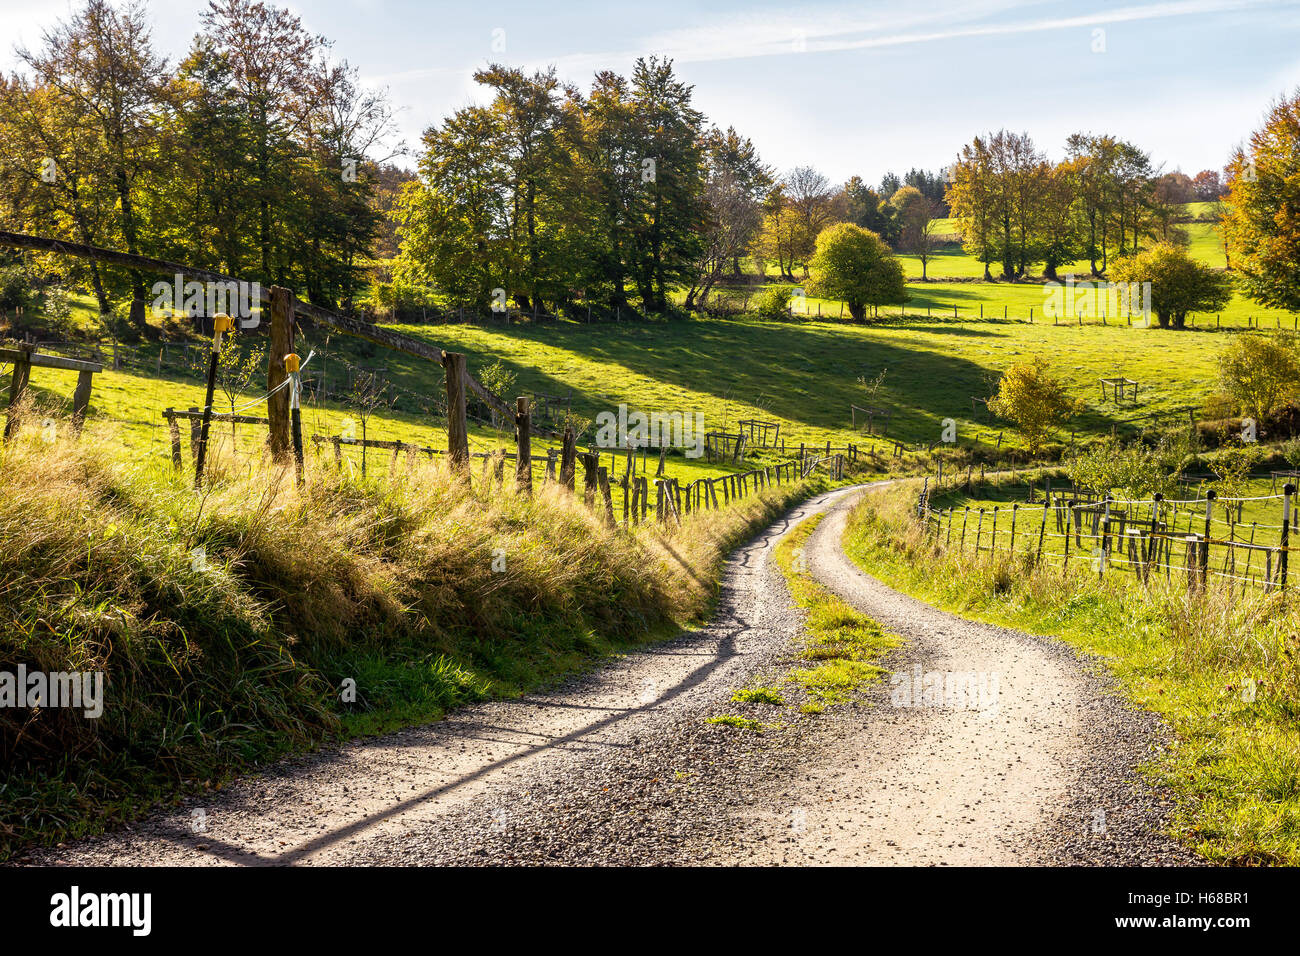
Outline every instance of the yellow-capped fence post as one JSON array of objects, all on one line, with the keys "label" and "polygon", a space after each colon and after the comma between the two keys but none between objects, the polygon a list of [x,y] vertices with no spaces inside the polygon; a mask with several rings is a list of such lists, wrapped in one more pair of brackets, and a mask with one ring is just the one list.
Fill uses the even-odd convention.
[{"label": "yellow-capped fence post", "polygon": [[297,354],[291,352],[284,357],[284,369],[290,380],[289,393],[291,434],[297,482],[300,487],[304,484],[304,455],[301,422],[300,403],[301,390],[300,361]]},{"label": "yellow-capped fence post", "polygon": [[292,290],[274,285],[270,291],[270,323],[268,347],[267,400],[267,414],[269,426],[268,444],[273,460],[278,464],[287,464],[292,450],[291,412],[292,396],[285,390],[293,386],[281,388],[289,374],[286,362],[287,356],[294,351],[294,323],[296,299]]},{"label": "yellow-capped fence post", "polygon": [[233,330],[233,321],[230,316],[224,313],[217,313],[213,318],[213,339],[207,375],[205,404],[202,413],[196,462],[195,483],[196,489],[201,487],[207,456],[208,441],[214,398],[216,380],[222,345],[223,334]]}]

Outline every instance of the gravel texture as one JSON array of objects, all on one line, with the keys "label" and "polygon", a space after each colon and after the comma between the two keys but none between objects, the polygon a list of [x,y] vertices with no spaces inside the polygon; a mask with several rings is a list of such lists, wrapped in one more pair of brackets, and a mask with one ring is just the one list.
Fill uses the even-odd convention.
[{"label": "gravel texture", "polygon": [[[622,658],[543,693],[466,707],[441,722],[295,759],[131,827],[31,857],[36,864],[348,865],[673,864],[1162,864],[1195,862],[1194,856],[1162,834],[1169,805],[1134,772],[1168,739],[1157,719],[1124,704],[1105,677],[1060,642],[960,620],[891,590],[855,569],[838,547],[844,519],[860,488],[835,491],[799,506],[730,558],[715,618],[708,627]],[[907,640],[885,664],[893,670],[997,674],[997,708],[892,707],[888,678],[851,704],[805,718],[787,708],[730,702],[735,688],[778,679],[790,664],[801,624],[770,551],[782,535],[806,516],[829,512],[804,549],[812,571],[821,582]],[[705,722],[723,712],[764,720],[762,733]]]}]

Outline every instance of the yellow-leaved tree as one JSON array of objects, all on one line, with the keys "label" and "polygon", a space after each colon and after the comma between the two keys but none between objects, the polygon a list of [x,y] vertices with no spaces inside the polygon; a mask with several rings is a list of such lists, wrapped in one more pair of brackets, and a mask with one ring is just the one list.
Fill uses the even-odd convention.
[{"label": "yellow-leaved tree", "polygon": [[1035,357],[1011,366],[1005,371],[1000,380],[997,393],[989,402],[989,408],[996,414],[1016,424],[1023,436],[1031,452],[1038,452],[1046,442],[1050,429],[1064,423],[1081,408],[1081,402],[1068,396],[1065,385],[1051,374],[1048,362],[1043,357]]}]

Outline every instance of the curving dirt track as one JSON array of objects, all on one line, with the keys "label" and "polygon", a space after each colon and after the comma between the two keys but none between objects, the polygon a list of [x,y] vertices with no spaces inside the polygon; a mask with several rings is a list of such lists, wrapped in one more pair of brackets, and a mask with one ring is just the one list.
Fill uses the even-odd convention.
[{"label": "curving dirt track", "polygon": [[[729,559],[717,613],[708,627],[622,658],[542,694],[466,707],[441,722],[299,758],[130,827],[31,857],[36,864],[180,865],[479,864],[900,864],[1187,863],[1193,858],[1163,834],[1167,805],[1139,781],[1134,768],[1160,746],[1165,734],[1154,718],[1124,706],[1102,676],[1058,642],[964,621],[899,594],[857,570],[838,547],[843,522],[862,487],[831,492],[794,509]],[[705,717],[727,710],[732,691],[754,677],[770,679],[784,669],[801,620],[769,555],[780,536],[808,515],[829,512],[804,549],[812,572],[823,584],[907,639],[886,664],[893,670],[984,675],[986,692],[996,683],[996,707],[987,692],[981,706],[892,706],[889,682],[876,685],[857,703],[756,733],[705,723]]]}]

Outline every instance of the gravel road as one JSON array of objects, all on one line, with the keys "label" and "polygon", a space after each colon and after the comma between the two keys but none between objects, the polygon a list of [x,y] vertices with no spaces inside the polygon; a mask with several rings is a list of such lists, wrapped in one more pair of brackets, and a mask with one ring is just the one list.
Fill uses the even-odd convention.
[{"label": "gravel road", "polygon": [[[440,722],[302,757],[135,825],[30,857],[36,864],[180,865],[689,864],[1151,864],[1196,862],[1162,833],[1169,804],[1139,781],[1134,768],[1154,755],[1167,737],[1155,718],[1124,705],[1105,677],[1059,642],[963,621],[893,591],[857,570],[839,550],[840,531],[860,488],[833,491],[796,508],[730,557],[716,614],[705,628],[618,659],[543,693],[466,707]],[[855,703],[806,718],[789,713],[760,733],[704,722],[712,714],[745,712],[729,699],[736,688],[783,674],[802,623],[770,554],[780,537],[806,516],[828,512],[805,548],[811,571],[826,586],[906,639],[885,664],[894,672],[971,675],[983,695],[948,695],[925,706],[893,706],[889,680],[874,686]]]}]

